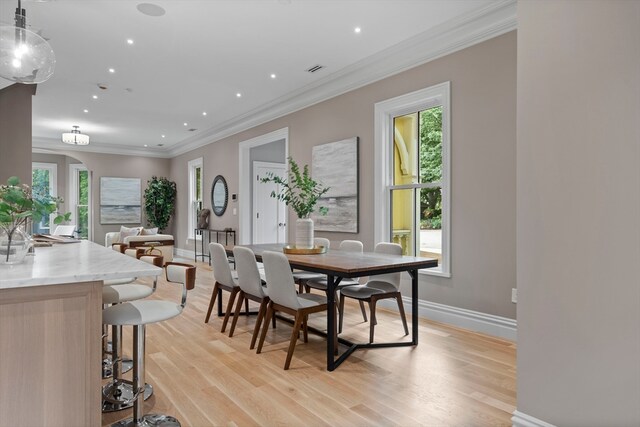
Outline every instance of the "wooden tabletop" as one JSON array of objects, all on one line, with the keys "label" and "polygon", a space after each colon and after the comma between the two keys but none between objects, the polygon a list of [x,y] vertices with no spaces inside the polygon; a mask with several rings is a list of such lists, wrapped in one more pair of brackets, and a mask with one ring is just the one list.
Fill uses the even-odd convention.
[{"label": "wooden tabletop", "polygon": [[[286,254],[292,267],[308,271],[344,277],[355,277],[429,268],[437,267],[438,263],[437,259],[395,255],[367,252],[362,253],[341,251],[333,248],[323,254],[309,255],[302,255]],[[269,251],[282,252],[284,244],[259,244],[255,245],[239,245],[249,248],[256,254],[256,258],[261,261],[263,251]],[[232,247],[227,247],[227,252],[232,253]]]}]

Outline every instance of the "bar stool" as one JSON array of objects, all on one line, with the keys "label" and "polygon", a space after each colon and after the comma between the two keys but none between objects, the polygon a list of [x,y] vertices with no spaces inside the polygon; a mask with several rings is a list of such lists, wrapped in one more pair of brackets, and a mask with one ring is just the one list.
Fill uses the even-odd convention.
[{"label": "bar stool", "polygon": [[177,316],[182,312],[186,304],[187,292],[195,287],[196,268],[192,265],[174,262],[167,262],[165,266],[166,281],[170,283],[182,283],[182,296],[180,304],[164,300],[139,300],[115,305],[103,310],[103,324],[118,326],[129,325],[133,326],[134,358],[133,378],[134,394],[133,417],[118,422],[112,425],[113,427],[146,426],[154,426],[179,427],[181,423],[175,418],[167,415],[153,414],[144,415],[144,408],[143,391],[145,387],[145,329],[146,325],[167,320]]},{"label": "bar stool", "polygon": [[[134,395],[132,382],[121,377],[125,372],[122,366],[122,325],[113,325],[112,330],[112,363],[113,379],[102,387],[102,412],[107,413],[122,410],[133,406],[133,399]],[[108,285],[103,286],[103,305],[109,304],[114,305],[145,298],[149,296],[156,290],[158,277],[154,277],[153,287],[135,283]],[[124,249],[124,253],[129,256],[135,256],[140,260],[161,268],[164,263],[163,256],[146,254],[137,250]],[[144,400],[148,399],[154,392],[151,385],[145,384]]]}]

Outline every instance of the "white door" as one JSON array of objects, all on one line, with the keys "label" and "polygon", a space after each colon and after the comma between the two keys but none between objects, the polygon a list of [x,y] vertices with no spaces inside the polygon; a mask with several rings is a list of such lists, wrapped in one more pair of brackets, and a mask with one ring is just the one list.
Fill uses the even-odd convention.
[{"label": "white door", "polygon": [[277,163],[259,162],[257,161],[253,163],[253,231],[253,244],[268,243],[286,243],[286,216],[287,212],[285,204],[270,195],[273,191],[278,192],[279,186],[272,182],[264,183],[260,180],[272,173],[282,177],[286,177],[286,165]]}]

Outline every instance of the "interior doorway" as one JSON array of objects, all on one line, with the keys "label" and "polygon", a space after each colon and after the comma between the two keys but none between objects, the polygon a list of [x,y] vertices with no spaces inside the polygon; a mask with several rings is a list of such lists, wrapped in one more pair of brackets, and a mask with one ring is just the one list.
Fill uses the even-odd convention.
[{"label": "interior doorway", "polygon": [[[286,161],[288,154],[288,128],[284,128],[240,143],[239,148],[239,188],[238,201],[239,219],[238,240],[239,244],[255,244],[254,237],[255,220],[258,214],[254,206],[254,193],[263,189],[257,190],[258,181],[254,169],[254,164],[261,162],[282,165],[286,169]],[[262,215],[267,215],[271,218],[279,218],[275,224],[277,231],[275,238],[284,243],[288,235],[287,213],[286,206],[282,203],[272,199],[278,205],[272,205],[268,214],[264,209]],[[260,199],[266,203],[267,200]]]},{"label": "interior doorway", "polygon": [[260,182],[263,178],[275,175],[282,177],[286,176],[286,164],[255,161],[253,163],[253,174],[255,177],[253,188],[253,244],[268,243],[286,243],[286,235],[285,231],[287,219],[286,216],[287,211],[284,203],[271,196],[272,192],[279,192],[280,186],[272,182]]}]

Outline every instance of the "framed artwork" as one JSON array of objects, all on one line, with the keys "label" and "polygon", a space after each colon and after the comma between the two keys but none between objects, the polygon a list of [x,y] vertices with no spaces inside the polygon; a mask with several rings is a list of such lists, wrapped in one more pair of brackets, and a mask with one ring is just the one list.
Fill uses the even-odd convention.
[{"label": "framed artwork", "polygon": [[139,224],[141,221],[141,180],[136,178],[100,177],[100,224]]},{"label": "framed artwork", "polygon": [[328,211],[327,215],[312,214],[315,230],[320,231],[354,233],[358,233],[358,212],[359,208],[358,191],[359,162],[358,157],[358,136],[343,140],[314,146],[312,150],[312,178],[331,189],[319,200],[317,207],[326,207]]}]

